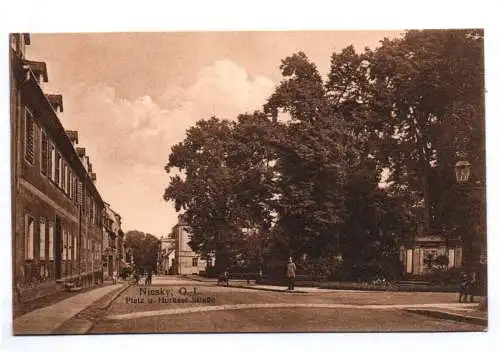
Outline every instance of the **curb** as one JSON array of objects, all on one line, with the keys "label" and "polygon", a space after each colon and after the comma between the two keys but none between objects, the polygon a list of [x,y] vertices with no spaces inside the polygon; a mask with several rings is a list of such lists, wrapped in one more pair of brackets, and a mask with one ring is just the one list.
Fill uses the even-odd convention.
[{"label": "curb", "polygon": [[211,281],[201,279],[188,276],[180,276],[184,279],[186,279],[199,282],[205,282],[210,283]]},{"label": "curb", "polygon": [[[115,294],[109,299],[104,303],[95,308],[101,310],[105,310],[109,308],[111,304],[115,301],[120,294],[130,287],[130,282],[126,282],[123,287],[115,291]],[[84,320],[84,326],[77,331],[76,334],[88,334],[90,331],[95,326],[95,322],[93,321],[88,320]]]},{"label": "curb", "polygon": [[443,319],[451,320],[461,322],[487,326],[488,321],[484,318],[473,317],[454,313],[450,313],[437,310],[419,309],[405,309],[405,311],[418,314],[436,318]]},{"label": "curb", "polygon": [[[256,287],[240,285],[234,285],[228,284],[230,285],[226,287],[233,288],[241,288],[245,289],[258,290],[272,292],[277,292],[284,293],[282,292],[289,293],[307,293],[309,292],[299,290],[289,291],[285,289],[266,288],[260,287]],[[190,277],[184,277],[188,279],[199,282],[204,282],[211,283],[211,281],[204,280]]]},{"label": "curb", "polygon": [[128,282],[126,283],[125,283],[123,287],[115,291],[115,295],[114,293],[113,296],[104,303],[97,307],[99,309],[107,309],[116,299],[116,298],[128,288],[130,287],[130,283]]},{"label": "curb", "polygon": [[309,292],[297,290],[289,291],[285,289],[266,288],[260,287],[245,286],[237,285],[230,285],[227,287],[232,288],[241,288],[245,289],[256,290],[272,292],[288,293],[292,294],[297,293],[307,293]]},{"label": "curb", "polygon": [[[418,292],[429,293],[454,293],[457,291],[454,289],[435,289],[431,290],[426,288],[421,288],[416,286],[412,287],[413,286],[402,287],[398,286],[388,287],[347,287],[343,286],[337,287],[332,287],[316,286],[310,285],[312,286],[295,286],[298,287],[311,288],[315,288],[327,291],[349,291],[372,292],[393,292],[414,293]],[[190,280],[199,282],[210,283],[211,281],[200,279],[196,277],[188,276],[182,276],[182,278]],[[266,289],[262,288],[261,290],[269,290],[278,292],[282,292],[280,290],[272,289]],[[245,286],[240,286],[243,288],[250,288]],[[232,286],[235,287],[241,287],[239,286]]]}]

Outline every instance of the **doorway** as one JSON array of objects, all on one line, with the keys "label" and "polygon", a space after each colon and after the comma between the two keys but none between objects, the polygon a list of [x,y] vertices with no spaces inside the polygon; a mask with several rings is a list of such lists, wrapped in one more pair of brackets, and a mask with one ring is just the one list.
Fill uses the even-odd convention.
[{"label": "doorway", "polygon": [[61,262],[62,248],[61,244],[62,240],[62,234],[61,223],[60,219],[56,216],[55,227],[55,275],[56,279],[60,279],[61,277]]}]

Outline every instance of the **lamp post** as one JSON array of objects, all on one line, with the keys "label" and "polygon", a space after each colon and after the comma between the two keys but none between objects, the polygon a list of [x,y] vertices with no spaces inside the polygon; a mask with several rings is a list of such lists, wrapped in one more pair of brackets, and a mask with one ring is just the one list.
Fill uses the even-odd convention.
[{"label": "lamp post", "polygon": [[[467,249],[467,255],[464,259],[466,266],[466,270],[470,270],[474,266],[478,265],[479,269],[479,278],[475,279],[479,281],[477,284],[481,289],[484,299],[481,306],[483,309],[487,309],[487,270],[486,266],[487,262],[486,253],[486,237],[482,238],[481,245],[481,253],[479,257],[474,255],[474,241],[470,233],[465,237]],[[472,191],[484,191],[484,186],[479,183],[473,186],[469,185],[469,179],[471,171],[471,164],[465,160],[459,160],[455,166],[455,173],[457,182],[463,189],[466,185]]]}]

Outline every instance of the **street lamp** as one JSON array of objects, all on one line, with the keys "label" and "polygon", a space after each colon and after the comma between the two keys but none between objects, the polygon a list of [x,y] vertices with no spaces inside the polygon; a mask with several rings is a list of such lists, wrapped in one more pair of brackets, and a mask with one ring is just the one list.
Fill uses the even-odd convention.
[{"label": "street lamp", "polygon": [[[468,161],[464,160],[459,160],[455,165],[455,171],[457,183],[463,185],[467,184],[469,179],[471,169],[471,165]],[[482,281],[478,284],[482,287],[484,296],[484,300],[482,303],[482,308],[485,309],[487,308],[487,284],[486,263],[485,254],[481,253],[479,261],[479,280]],[[469,265],[472,263],[472,258],[466,258]],[[483,190],[483,187],[478,185],[478,186],[472,188]],[[467,255],[472,256],[471,251]],[[467,241],[472,241],[472,239],[468,238]]]},{"label": "street lamp", "polygon": [[463,184],[467,183],[470,175],[471,165],[468,161],[458,161],[455,166],[456,179],[459,184]]}]

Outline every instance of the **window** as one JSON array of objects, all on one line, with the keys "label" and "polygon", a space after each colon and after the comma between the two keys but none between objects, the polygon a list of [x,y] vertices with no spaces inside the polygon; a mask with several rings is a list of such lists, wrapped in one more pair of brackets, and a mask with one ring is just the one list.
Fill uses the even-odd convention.
[{"label": "window", "polygon": [[69,230],[66,230],[65,233],[64,237],[65,243],[64,242],[65,258],[63,259],[68,260],[70,259],[70,250],[69,252],[70,247],[69,238],[70,240],[69,234]]},{"label": "window", "polygon": [[54,181],[58,186],[60,182],[60,173],[61,159],[60,155],[56,150],[55,155],[54,162],[55,166],[54,171]]},{"label": "window", "polygon": [[90,220],[91,224],[94,224],[94,203],[92,199],[90,199]]},{"label": "window", "polygon": [[413,251],[412,249],[408,249],[406,255],[407,260],[406,261],[406,272],[408,273],[412,273],[413,271]]},{"label": "window", "polygon": [[49,147],[48,164],[48,175],[51,180],[54,181],[55,173],[55,148],[53,144],[51,142]]},{"label": "window", "polygon": [[78,248],[78,238],[79,237],[75,236],[74,241],[74,249],[73,254],[74,260],[77,260],[78,258],[78,252],[77,254]]},{"label": "window", "polygon": [[11,34],[10,36],[10,40],[11,48],[15,51],[17,51],[17,38],[18,34]]},{"label": "window", "polygon": [[453,249],[449,249],[448,254],[449,261],[448,266],[449,268],[453,268],[455,265],[455,250]]},{"label": "window", "polygon": [[48,154],[49,152],[48,145],[48,141],[46,133],[43,131],[41,131],[41,172],[43,175],[47,175],[47,171],[49,168],[48,162],[49,162]]},{"label": "window", "polygon": [[81,204],[83,214],[86,214],[86,202],[87,202],[86,198],[86,194],[84,189],[83,186],[82,182],[80,182],[79,185],[80,185],[81,195],[81,201],[80,206]]},{"label": "window", "polygon": [[79,201],[79,182],[77,178],[75,176],[74,183],[74,198],[75,204],[79,205],[80,204]]},{"label": "window", "polygon": [[32,165],[34,164],[35,152],[35,125],[32,113],[30,111],[27,107],[25,110],[25,159],[28,163]]},{"label": "window", "polygon": [[34,218],[29,215],[25,215],[25,259],[30,260],[34,259]]},{"label": "window", "polygon": [[66,188],[66,182],[67,166],[64,161],[65,160],[61,159],[61,173],[60,186],[63,191],[66,191],[65,186]]},{"label": "window", "polygon": [[49,233],[48,234],[48,238],[49,260],[54,260],[54,241],[53,243],[54,235],[54,229],[53,224],[54,223],[50,222],[48,224]]},{"label": "window", "polygon": [[198,258],[196,257],[194,258],[192,258],[192,267],[197,267],[198,265]]},{"label": "window", "polygon": [[89,239],[87,239],[86,252],[86,254],[87,270],[92,267],[88,264],[91,264],[91,254],[90,250],[91,246],[91,240]]},{"label": "window", "polygon": [[74,243],[73,245],[74,237],[72,231],[69,231],[68,236],[68,260],[73,260],[74,258]]},{"label": "window", "polygon": [[66,252],[67,246],[67,234],[65,229],[62,229],[62,260],[66,260],[67,258],[67,250]]},{"label": "window", "polygon": [[39,258],[42,260],[46,259],[45,258],[45,251],[46,245],[45,247],[46,235],[46,221],[44,217],[40,218],[39,237]]},{"label": "window", "polygon": [[72,188],[73,180],[72,172],[69,168],[68,172],[67,181],[67,192],[69,196],[70,200],[72,197],[73,186]]}]

